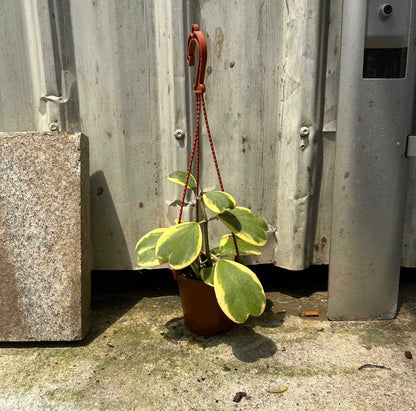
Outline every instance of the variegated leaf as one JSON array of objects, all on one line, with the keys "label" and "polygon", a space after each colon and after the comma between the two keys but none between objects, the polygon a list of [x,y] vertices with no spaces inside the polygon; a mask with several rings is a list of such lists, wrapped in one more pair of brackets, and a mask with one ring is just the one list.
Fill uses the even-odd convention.
[{"label": "variegated leaf", "polygon": [[[238,250],[240,256],[247,255],[261,255],[261,251],[259,247],[255,245],[249,243],[245,241],[240,238],[236,238]],[[233,238],[231,234],[227,234],[221,238],[219,250],[221,254],[236,255],[236,251],[234,242]]]},{"label": "variegated leaf", "polygon": [[[185,186],[186,179],[187,173],[182,171],[176,171],[172,173],[167,177],[169,181],[173,182],[180,185]],[[196,188],[196,181],[193,175],[191,174],[190,174],[187,186],[188,189],[195,190]]]},{"label": "variegated leaf", "polygon": [[218,218],[233,232],[241,239],[251,244],[258,246],[262,246],[267,242],[266,232],[268,228],[267,224],[263,218],[253,215],[249,209],[244,207],[236,207],[233,209],[225,210],[224,212],[218,215]]},{"label": "variegated leaf", "polygon": [[220,191],[210,191],[203,194],[203,199],[205,206],[215,213],[221,213],[225,210],[234,208],[236,204],[235,200],[230,194]]},{"label": "variegated leaf", "polygon": [[195,222],[188,222],[172,226],[165,231],[159,239],[156,245],[156,255],[160,258],[167,259],[171,268],[176,269],[181,269],[191,264],[198,256],[201,250],[202,244],[202,232],[199,224]]},{"label": "variegated leaf", "polygon": [[217,300],[224,313],[233,321],[239,323],[246,321],[249,315],[257,316],[263,314],[266,303],[266,299],[262,285],[255,274],[247,267],[236,262],[225,260],[219,260],[215,266],[214,281],[214,287]]},{"label": "variegated leaf", "polygon": [[200,272],[202,280],[207,284],[211,286],[214,286],[214,277],[215,267],[203,267]]},{"label": "variegated leaf", "polygon": [[155,251],[157,241],[158,241],[161,236],[167,229],[165,228],[159,228],[151,231],[142,237],[139,241],[136,246],[136,251],[138,254],[138,258],[137,262],[139,266],[148,267],[153,267],[167,262],[166,260],[158,258]]}]

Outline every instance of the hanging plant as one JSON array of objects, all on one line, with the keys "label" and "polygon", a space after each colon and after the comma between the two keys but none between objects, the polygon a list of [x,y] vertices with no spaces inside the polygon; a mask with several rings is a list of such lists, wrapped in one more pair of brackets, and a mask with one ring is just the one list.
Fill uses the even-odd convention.
[{"label": "hanging plant", "polygon": [[[264,312],[266,299],[262,285],[254,272],[240,262],[240,255],[261,255],[260,247],[266,244],[268,226],[264,219],[251,213],[248,208],[237,206],[234,197],[224,191],[208,122],[203,94],[206,88],[203,83],[206,60],[206,44],[204,35],[199,31],[198,25],[193,25],[188,40],[188,64],[193,66],[195,46],[199,48],[197,73],[194,89],[196,97],[196,129],[187,173],[179,170],[168,176],[168,180],[184,187],[177,224],[171,227],[154,229],[139,240],[136,247],[138,255],[138,265],[144,267],[153,267],[167,263],[173,269],[179,285],[184,310],[185,322],[192,331],[204,335],[210,335],[229,329],[230,326],[220,315],[236,323],[243,323],[250,315],[257,316]],[[199,185],[200,114],[202,109],[212,154],[221,191],[201,192]],[[232,232],[221,237],[214,248],[210,248],[208,228],[215,221],[223,224]],[[194,198],[196,213],[196,221],[182,222],[183,207],[188,190],[192,192]],[[190,296],[198,290],[204,293],[193,305],[183,301],[186,296]],[[195,291],[189,291],[190,284],[183,285],[185,277],[196,281]],[[216,306],[210,311],[204,306],[208,304],[210,294]],[[190,173],[193,163],[196,152],[196,178]],[[210,326],[217,317],[220,324]],[[198,317],[190,318],[197,311],[201,313]],[[203,216],[200,220],[199,210]],[[206,328],[203,323],[210,324]]]}]

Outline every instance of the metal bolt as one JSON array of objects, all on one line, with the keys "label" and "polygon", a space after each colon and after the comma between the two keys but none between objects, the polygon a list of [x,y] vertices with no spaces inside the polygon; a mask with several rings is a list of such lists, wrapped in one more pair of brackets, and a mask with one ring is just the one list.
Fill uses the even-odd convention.
[{"label": "metal bolt", "polygon": [[308,137],[310,132],[309,128],[307,127],[301,127],[300,132],[300,136],[303,137]]},{"label": "metal bolt", "polygon": [[52,131],[59,131],[59,126],[57,122],[52,122],[48,124],[49,129]]},{"label": "metal bolt", "polygon": [[183,140],[185,137],[185,132],[182,130],[181,129],[177,129],[174,134],[175,138],[178,140]]},{"label": "metal bolt", "polygon": [[388,3],[381,6],[380,5],[379,11],[380,17],[383,19],[390,17],[393,11],[393,8],[391,4]]}]

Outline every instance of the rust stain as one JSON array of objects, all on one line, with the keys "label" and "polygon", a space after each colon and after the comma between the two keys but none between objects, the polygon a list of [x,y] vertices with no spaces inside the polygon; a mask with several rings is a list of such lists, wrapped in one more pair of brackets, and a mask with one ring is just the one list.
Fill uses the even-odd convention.
[{"label": "rust stain", "polygon": [[224,39],[224,34],[221,28],[219,27],[217,27],[215,31],[215,52],[218,59],[222,58],[221,57]]}]

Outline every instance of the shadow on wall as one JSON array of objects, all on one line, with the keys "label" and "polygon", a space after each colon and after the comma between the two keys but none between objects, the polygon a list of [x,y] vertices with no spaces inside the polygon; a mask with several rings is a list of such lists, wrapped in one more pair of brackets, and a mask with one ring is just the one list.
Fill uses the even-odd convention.
[{"label": "shadow on wall", "polygon": [[91,194],[91,208],[92,212],[91,219],[93,263],[93,269],[100,270],[122,269],[129,270],[132,268],[127,244],[125,239],[120,221],[103,171],[97,171],[92,175],[90,180]]}]

